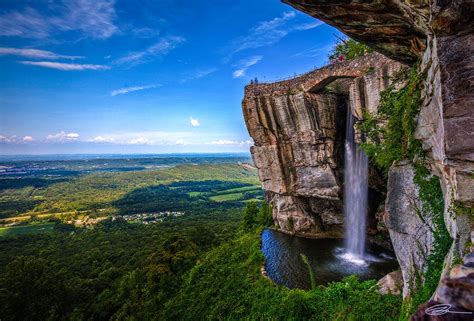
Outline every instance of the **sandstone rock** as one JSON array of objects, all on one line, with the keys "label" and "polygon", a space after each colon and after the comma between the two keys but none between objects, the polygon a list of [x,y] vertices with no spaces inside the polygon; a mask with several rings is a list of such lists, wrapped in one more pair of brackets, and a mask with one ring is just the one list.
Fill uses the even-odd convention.
[{"label": "sandstone rock", "polygon": [[466,277],[470,274],[473,274],[474,276],[474,267],[470,267],[462,265],[457,265],[451,269],[449,277],[451,278],[455,278]]},{"label": "sandstone rock", "polygon": [[[263,189],[269,193],[275,221],[283,230],[294,233],[314,234],[331,231],[342,231],[344,220],[342,205],[342,185],[346,115],[349,110],[353,110],[357,118],[357,111],[374,110],[380,98],[380,91],[388,86],[387,76],[391,75],[402,67],[401,63],[394,62],[379,54],[373,54],[335,65],[330,65],[290,80],[272,83],[251,84],[245,87],[245,95],[242,106],[247,128],[255,143],[251,150],[254,163],[258,170]],[[369,183],[375,193],[383,194],[384,182],[380,180],[376,171],[371,170],[371,179]],[[371,210],[371,215],[375,216],[376,209],[384,197],[374,197],[377,202]],[[333,82],[334,87],[324,87]],[[291,231],[287,230],[291,220]],[[358,77],[353,79],[347,77]]]},{"label": "sandstone rock", "polygon": [[388,186],[384,220],[390,234],[395,253],[401,269],[404,281],[403,296],[406,297],[409,293],[410,289],[415,287],[414,278],[414,271],[421,273],[425,270],[427,257],[431,251],[433,238],[431,220],[422,218],[419,214],[419,210],[421,205],[418,195],[418,188],[413,181],[414,173],[413,169],[411,165],[404,163],[393,166],[390,170],[388,177]]},{"label": "sandstone rock", "polygon": [[403,289],[403,279],[402,274],[400,270],[398,270],[390,273],[385,276],[377,282],[377,284],[379,288],[379,292],[382,294],[391,294],[398,295],[400,294],[402,289]]}]

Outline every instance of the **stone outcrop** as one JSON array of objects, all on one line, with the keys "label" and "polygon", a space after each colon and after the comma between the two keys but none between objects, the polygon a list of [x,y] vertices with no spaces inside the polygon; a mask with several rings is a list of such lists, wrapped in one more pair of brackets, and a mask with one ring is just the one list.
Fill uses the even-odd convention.
[{"label": "stone outcrop", "polygon": [[[330,65],[290,80],[272,83],[251,84],[246,86],[243,104],[243,112],[247,127],[255,145],[250,149],[266,194],[272,205],[275,223],[283,230],[300,234],[316,234],[341,231],[344,223],[342,203],[342,186],[345,128],[347,112],[351,110],[355,119],[361,119],[363,112],[376,110],[380,97],[380,92],[389,85],[388,78],[403,66],[379,54],[375,53],[360,58]],[[376,195],[384,192],[384,185],[376,171],[372,169],[371,182],[373,205],[371,213],[374,218],[378,206],[384,198]]]},{"label": "stone outcrop", "polygon": [[379,288],[379,293],[386,295],[387,294],[400,295],[404,285],[402,273],[400,270],[399,270],[391,272],[378,281],[377,285]]},{"label": "stone outcrop", "polygon": [[[430,156],[432,173],[440,177],[443,190],[445,207],[444,215],[445,223],[453,240],[453,245],[451,251],[446,258],[443,276],[448,277],[453,258],[462,256],[469,236],[474,204],[474,94],[473,86],[474,74],[474,2],[466,0],[442,0],[408,1],[395,0],[381,1],[337,0],[283,0],[283,2],[326,22],[353,38],[362,42],[393,59],[402,62],[410,64],[421,60],[420,70],[427,74],[423,94],[423,102],[419,116],[415,137],[419,139]],[[409,255],[416,255],[417,248],[394,244],[404,242],[402,238],[393,240],[394,248],[411,249]],[[387,204],[387,208],[393,208],[392,204]],[[455,210],[461,206],[463,211]]]},{"label": "stone outcrop", "polygon": [[418,197],[419,192],[417,185],[413,182],[414,172],[412,166],[408,163],[402,163],[391,167],[388,177],[388,187],[384,219],[385,224],[389,231],[393,246],[401,269],[404,282],[403,291],[403,295],[406,296],[412,288],[416,287],[415,271],[422,274],[426,267],[426,260],[432,247],[433,237],[433,225],[429,218],[423,218],[421,214],[420,216],[422,205]]}]

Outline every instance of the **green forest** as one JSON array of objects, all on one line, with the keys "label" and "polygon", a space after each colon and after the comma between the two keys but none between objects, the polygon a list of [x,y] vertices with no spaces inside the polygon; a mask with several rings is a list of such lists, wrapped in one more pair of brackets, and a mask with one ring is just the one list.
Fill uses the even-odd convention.
[{"label": "green forest", "polygon": [[[7,320],[282,320],[359,320],[362,314],[365,320],[396,319],[401,303],[401,297],[379,295],[374,281],[360,282],[354,277],[308,290],[292,290],[275,284],[261,275],[260,269],[265,261],[260,249],[260,232],[273,224],[270,206],[264,202],[256,170],[232,160],[216,163],[184,164],[158,169],[115,171],[98,170],[93,172],[70,166],[69,171],[78,171],[73,175],[20,175],[0,178],[0,191],[2,222],[0,229],[0,320]],[[128,216],[176,210],[185,214],[151,224],[142,220],[126,221]],[[70,219],[103,218],[86,228],[72,224]]]}]

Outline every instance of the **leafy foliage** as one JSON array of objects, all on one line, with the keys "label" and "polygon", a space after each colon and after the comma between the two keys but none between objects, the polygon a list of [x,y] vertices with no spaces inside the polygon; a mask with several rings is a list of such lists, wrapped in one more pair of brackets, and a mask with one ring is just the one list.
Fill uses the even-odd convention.
[{"label": "leafy foliage", "polygon": [[[424,76],[418,73],[418,65],[414,65],[408,74],[403,75],[385,90],[381,94],[381,99],[377,114],[364,113],[364,120],[360,123],[359,128],[366,136],[366,142],[362,143],[361,147],[376,165],[387,172],[389,168],[394,162],[406,159],[412,159],[421,153],[421,143],[413,137],[416,126],[416,119],[420,109],[421,103],[421,91],[423,88],[423,82]],[[397,86],[406,79],[406,83],[401,89],[396,90]]]},{"label": "leafy foliage", "polygon": [[242,229],[245,231],[250,231],[254,230],[258,228],[267,227],[273,225],[273,221],[272,212],[271,206],[266,202],[262,202],[258,203],[254,201],[249,201],[244,211],[242,222]]},{"label": "leafy foliage", "polygon": [[[438,177],[432,175],[428,169],[425,153],[422,149],[421,144],[414,136],[417,123],[417,119],[422,101],[421,93],[425,76],[424,72],[419,73],[419,64],[415,64],[407,74],[399,74],[392,85],[386,90],[381,93],[381,101],[376,116],[365,112],[364,119],[358,127],[366,136],[366,142],[361,145],[372,161],[380,168],[387,172],[394,162],[408,160],[413,164],[415,172],[414,181],[419,189],[419,198],[422,204],[421,215],[426,219],[430,219],[433,224],[433,247],[427,259],[426,271],[422,275],[418,275],[411,290],[411,297],[404,303],[400,319],[406,321],[419,305],[430,299],[438,284],[443,268],[444,259],[449,250],[452,241],[444,223],[444,198]],[[395,89],[405,83],[399,90]]]},{"label": "leafy foliage", "polygon": [[350,38],[346,39],[340,39],[330,54],[329,57],[330,60],[337,60],[340,56],[344,57],[344,60],[350,60],[364,55],[373,51],[374,50],[362,43],[356,41]]},{"label": "leafy foliage", "polygon": [[252,232],[226,243],[211,251],[192,269],[183,286],[175,298],[167,303],[161,317],[165,320],[351,320],[396,320],[401,301],[399,296],[382,296],[377,292],[374,281],[358,282],[355,277],[350,277],[340,282],[330,284],[326,287],[317,287],[310,291],[298,290],[291,290],[281,286],[277,286],[261,276],[260,269],[263,259],[260,249],[259,234]]},{"label": "leafy foliage", "polygon": [[171,222],[152,225],[143,225],[129,224],[122,220],[107,220],[91,230],[80,229],[73,232],[68,231],[39,235],[24,235],[19,237],[0,239],[0,314],[3,320],[88,320],[131,319],[150,320],[155,319],[165,303],[179,290],[184,276],[196,263],[197,258],[210,249],[234,236],[238,226],[239,212],[227,211],[227,213],[218,213],[191,218],[181,218]]}]

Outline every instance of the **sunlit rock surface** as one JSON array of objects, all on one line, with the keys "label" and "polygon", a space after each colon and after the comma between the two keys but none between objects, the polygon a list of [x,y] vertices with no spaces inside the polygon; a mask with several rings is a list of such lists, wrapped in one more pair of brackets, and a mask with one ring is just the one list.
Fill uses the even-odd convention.
[{"label": "sunlit rock surface", "polygon": [[[346,114],[351,109],[355,118],[360,120],[364,111],[376,111],[381,91],[389,86],[389,78],[403,66],[379,54],[375,53],[360,58],[330,65],[289,80],[272,83],[251,84],[246,86],[243,104],[243,112],[248,130],[255,143],[251,151],[263,187],[272,205],[275,223],[284,231],[301,234],[317,234],[327,232],[342,232],[344,222],[342,189]],[[369,185],[375,193],[383,194],[385,187],[377,172],[372,170]],[[377,201],[372,205],[371,215],[375,218],[377,208],[383,197],[374,197]]]},{"label": "sunlit rock surface", "polygon": [[[411,64],[421,60],[420,70],[426,75],[423,102],[419,116],[415,137],[421,141],[431,160],[431,172],[441,178],[445,204],[444,219],[449,232],[453,240],[453,245],[445,261],[443,277],[448,277],[454,258],[464,255],[470,231],[473,225],[472,218],[474,199],[474,57],[474,2],[465,0],[443,0],[409,1],[394,0],[384,1],[333,0],[282,0],[292,6],[332,25],[351,37],[398,61]],[[409,250],[408,255],[416,255],[417,247],[407,247],[403,244],[404,238],[391,239],[395,248]],[[394,207],[395,198],[387,198],[387,208]],[[464,213],[455,210],[458,205],[464,207]],[[399,215],[408,216],[410,212],[404,214],[400,211]],[[471,212],[471,218],[466,213],[466,209]],[[395,188],[388,186],[389,191]]]}]

